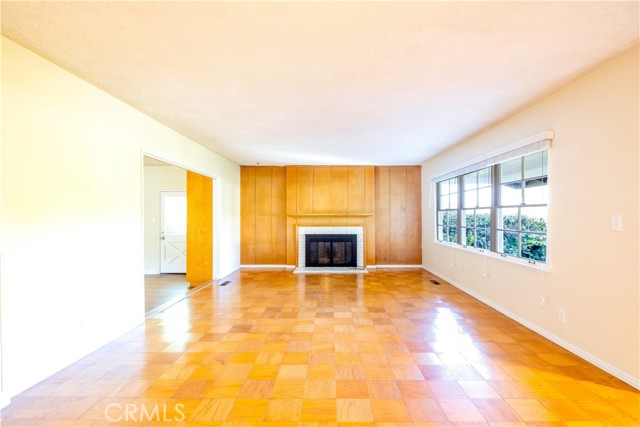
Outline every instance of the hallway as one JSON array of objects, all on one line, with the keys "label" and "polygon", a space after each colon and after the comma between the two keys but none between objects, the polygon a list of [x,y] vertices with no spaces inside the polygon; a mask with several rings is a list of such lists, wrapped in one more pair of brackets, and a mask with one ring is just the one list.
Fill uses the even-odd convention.
[{"label": "hallway", "polygon": [[178,300],[186,295],[190,289],[190,285],[186,278],[186,274],[150,274],[145,276],[145,312],[147,316],[151,314],[161,307]]},{"label": "hallway", "polygon": [[153,317],[124,336],[14,398],[12,405],[2,411],[2,426],[343,426],[576,426],[639,426],[640,392],[445,283],[439,286],[430,282],[434,275],[417,270],[376,270],[364,275],[296,275],[284,270],[240,270],[225,278],[226,287],[216,282]]}]

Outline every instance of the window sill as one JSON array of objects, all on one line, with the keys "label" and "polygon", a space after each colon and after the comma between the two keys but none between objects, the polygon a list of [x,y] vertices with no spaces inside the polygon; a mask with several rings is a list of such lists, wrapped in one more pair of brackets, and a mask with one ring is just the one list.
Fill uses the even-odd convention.
[{"label": "window sill", "polygon": [[456,243],[444,242],[436,240],[433,242],[438,245],[482,256],[498,260],[517,265],[534,270],[543,271],[547,273],[551,273],[551,271],[549,263],[536,262],[523,259],[486,250],[461,245]]}]

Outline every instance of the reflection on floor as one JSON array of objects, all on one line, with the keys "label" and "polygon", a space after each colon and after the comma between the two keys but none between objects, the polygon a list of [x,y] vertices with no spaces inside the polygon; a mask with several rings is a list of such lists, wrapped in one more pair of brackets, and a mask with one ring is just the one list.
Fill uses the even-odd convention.
[{"label": "reflection on floor", "polygon": [[440,287],[429,282],[436,277],[423,270],[377,270],[357,275],[296,275],[287,271],[243,270],[223,278],[229,284],[213,283],[154,316],[125,335],[14,398],[1,415],[3,426],[162,427],[303,427],[373,426],[378,427],[639,427],[640,392],[439,279]]},{"label": "reflection on floor", "polygon": [[186,274],[158,274],[156,275],[145,275],[145,313],[150,313],[155,309],[177,299],[184,297],[189,289],[190,284],[186,280]]}]

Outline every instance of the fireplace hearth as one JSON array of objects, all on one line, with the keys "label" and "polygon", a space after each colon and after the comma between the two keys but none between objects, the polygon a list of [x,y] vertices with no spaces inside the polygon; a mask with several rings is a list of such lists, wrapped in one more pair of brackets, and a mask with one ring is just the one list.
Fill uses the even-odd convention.
[{"label": "fireplace hearth", "polygon": [[357,234],[307,234],[305,237],[305,260],[306,267],[357,267]]}]

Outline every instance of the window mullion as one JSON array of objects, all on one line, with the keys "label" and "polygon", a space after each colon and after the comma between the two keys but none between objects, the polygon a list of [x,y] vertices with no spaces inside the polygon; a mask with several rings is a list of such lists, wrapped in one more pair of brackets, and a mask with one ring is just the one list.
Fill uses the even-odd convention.
[{"label": "window mullion", "polygon": [[499,194],[500,196],[499,187],[499,164],[491,166],[491,182],[492,188],[491,211],[490,233],[491,237],[490,244],[490,252],[497,252],[497,207],[500,202]]},{"label": "window mullion", "polygon": [[462,230],[461,223],[462,225],[462,207],[463,199],[462,176],[458,176],[457,179],[458,196],[457,215],[457,230],[458,244],[462,244],[461,230]]}]

